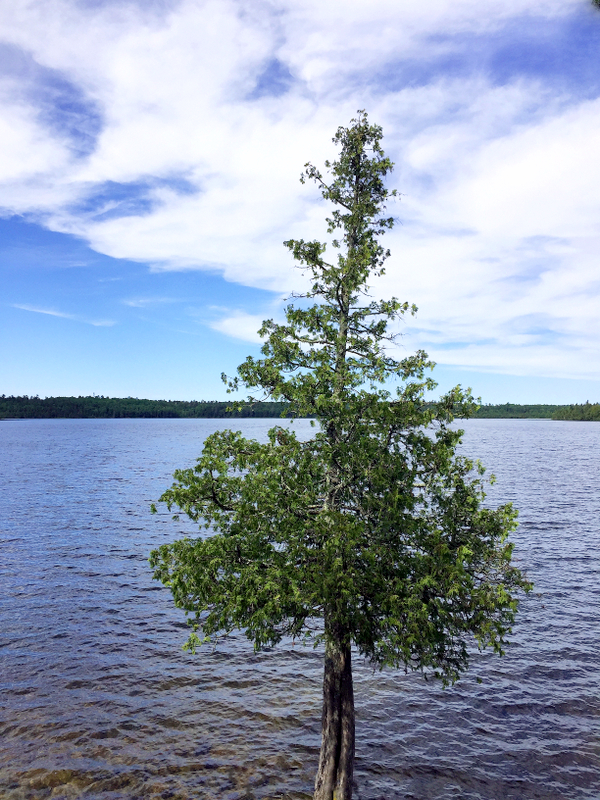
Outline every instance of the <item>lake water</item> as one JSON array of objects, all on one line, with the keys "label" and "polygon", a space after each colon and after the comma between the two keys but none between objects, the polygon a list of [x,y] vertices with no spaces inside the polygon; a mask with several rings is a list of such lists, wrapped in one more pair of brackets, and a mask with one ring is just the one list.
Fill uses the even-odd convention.
[{"label": "lake water", "polygon": [[[291,644],[256,655],[242,636],[192,656],[181,651],[187,632],[181,613],[172,607],[169,592],[152,581],[147,559],[151,549],[195,528],[164,513],[152,518],[148,507],[170,483],[173,469],[193,463],[207,434],[220,427],[243,428],[246,435],[263,437],[272,420],[33,420],[0,423],[0,641],[0,797],[4,800],[51,798],[153,798],[239,800],[310,798],[319,750],[322,655]],[[363,800],[449,800],[558,800],[600,797],[600,424],[538,420],[473,420],[465,424],[464,450],[480,458],[498,476],[489,502],[512,501],[522,510],[514,555],[541,594],[524,600],[507,656],[477,655],[467,676],[446,691],[416,675],[377,671],[356,662],[357,750],[355,798]],[[302,420],[295,427],[309,431]]]}]

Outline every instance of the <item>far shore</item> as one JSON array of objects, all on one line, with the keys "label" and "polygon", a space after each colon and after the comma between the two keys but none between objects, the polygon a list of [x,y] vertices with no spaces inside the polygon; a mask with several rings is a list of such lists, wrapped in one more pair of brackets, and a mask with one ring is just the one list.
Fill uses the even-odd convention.
[{"label": "far shore", "polygon": [[[25,419],[122,419],[141,418],[158,419],[181,418],[226,419],[259,418],[281,419],[291,416],[288,405],[280,402],[259,401],[255,402],[231,401],[182,401],[152,400],[129,397],[125,398],[111,398],[97,395],[74,397],[4,396],[0,397],[0,421],[11,421]],[[561,405],[549,404],[481,404],[473,418],[484,419],[543,419],[585,421],[600,421],[600,403],[588,403],[582,404]]]}]

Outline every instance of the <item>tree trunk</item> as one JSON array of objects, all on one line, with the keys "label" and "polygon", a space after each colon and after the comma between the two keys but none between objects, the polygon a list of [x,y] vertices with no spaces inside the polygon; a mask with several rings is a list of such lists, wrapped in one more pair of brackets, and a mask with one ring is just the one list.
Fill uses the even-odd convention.
[{"label": "tree trunk", "polygon": [[323,691],[322,737],[319,765],[315,785],[313,800],[351,800],[355,749],[355,718],[350,643],[344,644],[328,642],[326,646]]}]

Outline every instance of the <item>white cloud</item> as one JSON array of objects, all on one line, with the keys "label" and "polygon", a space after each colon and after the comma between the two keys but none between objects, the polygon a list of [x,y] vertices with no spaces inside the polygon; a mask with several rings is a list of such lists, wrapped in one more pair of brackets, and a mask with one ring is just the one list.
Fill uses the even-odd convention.
[{"label": "white cloud", "polygon": [[2,106],[2,115],[0,119],[0,174],[5,185],[12,185],[17,189],[19,184],[34,180],[47,171],[50,164],[65,166],[65,152],[59,143],[48,139],[46,132],[36,121],[30,109],[26,106],[12,102],[7,97]]},{"label": "white cloud", "polygon": [[[369,2],[363,0],[341,3],[306,0],[303,2],[282,3],[286,10],[283,23],[287,36],[282,51],[300,76],[314,89],[340,95],[341,76],[366,74],[369,78],[387,64],[404,58],[431,59],[454,50],[453,37],[497,31],[502,25],[515,19],[524,18],[528,24],[535,24],[535,20],[559,18],[569,13],[578,0],[554,1],[541,5],[533,0],[509,0],[484,6],[472,0],[431,0],[425,5],[417,0],[376,0]],[[358,76],[354,87],[364,85]]]},{"label": "white cloud", "polygon": [[12,307],[27,311],[66,319],[91,325],[95,327],[110,327],[116,324],[115,321],[109,320],[93,320],[82,317],[78,315],[62,312],[52,309],[42,308],[26,304],[12,304]]},{"label": "white cloud", "polygon": [[[418,139],[407,152],[408,191],[403,203],[408,223],[389,237],[394,257],[381,291],[407,296],[420,306],[421,339],[443,363],[485,367],[514,373],[597,377],[600,373],[598,334],[600,219],[600,156],[594,144],[600,134],[600,103],[596,99],[517,126],[500,137],[464,140],[464,123],[450,120],[426,148]],[[440,175],[435,191],[422,187],[422,175]],[[434,344],[460,342],[462,347],[438,349]],[[477,116],[466,129],[477,130]]]},{"label": "white cloud", "polygon": [[163,297],[135,297],[133,298],[123,299],[122,303],[127,306],[134,308],[146,308],[161,305],[175,303],[179,301],[175,298]]},{"label": "white cloud", "polygon": [[[405,195],[396,210],[404,224],[387,237],[393,256],[379,290],[416,302],[422,308],[410,342],[429,347],[440,362],[531,374],[600,376],[597,346],[598,258],[600,207],[600,100],[574,97],[539,78],[523,76],[499,85],[483,73],[429,78],[398,90],[392,78],[401,63],[423,64],[464,47],[465,36],[498,35],[505,25],[559,22],[577,7],[580,0],[504,0],[482,9],[476,0],[431,0],[426,9],[417,0],[350,0],[344,4],[314,0],[249,2],[185,0],[160,13],[126,4],[89,8],[64,0],[13,3],[3,0],[5,41],[26,51],[50,77],[58,75],[76,87],[102,121],[95,147],[87,156],[77,151],[77,134],[39,114],[35,91],[25,92],[31,74],[18,74],[2,85],[0,184],[8,212],[37,214],[50,228],[82,236],[99,252],[150,263],[154,270],[217,269],[230,281],[283,293],[299,287],[303,280],[280,243],[288,237],[323,237],[323,208],[314,202],[319,193],[297,182],[305,160],[319,164],[334,153],[330,135],[361,106],[384,127],[386,149],[398,165],[393,181]],[[265,68],[277,57],[295,80],[282,96],[251,96]],[[254,341],[262,319],[240,310],[210,324],[218,331]],[[145,212],[126,216],[98,216],[119,204],[106,183],[129,184],[146,202]],[[76,205],[100,188],[109,196],[95,208]],[[123,301],[140,307],[148,297]]]},{"label": "white cloud", "polygon": [[219,319],[210,323],[211,328],[234,338],[254,343],[259,343],[262,341],[257,331],[261,328],[263,320],[267,318],[263,315],[252,314],[238,310],[226,314]]}]

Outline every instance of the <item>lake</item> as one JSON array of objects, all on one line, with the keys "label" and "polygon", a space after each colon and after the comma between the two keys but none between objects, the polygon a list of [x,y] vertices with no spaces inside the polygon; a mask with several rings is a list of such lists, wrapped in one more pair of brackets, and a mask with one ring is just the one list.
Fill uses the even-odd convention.
[{"label": "lake", "polygon": [[[167,512],[151,517],[148,506],[170,485],[173,469],[193,464],[207,433],[228,426],[261,439],[273,420],[29,420],[0,422],[1,545],[0,580],[0,796],[5,800],[48,798],[152,798],[238,800],[310,798],[319,751],[322,653],[290,643],[256,655],[243,635],[191,656],[180,649],[187,636],[183,614],[172,607],[169,592],[153,581],[147,561],[150,549],[196,530],[190,523],[174,523]],[[520,527],[514,535],[516,560],[534,582],[536,594],[524,599],[506,657],[476,653],[470,673],[447,690],[414,674],[374,670],[357,659],[355,663],[357,722],[356,800],[504,800],[558,800],[600,797],[600,423],[539,420],[472,420],[465,423],[464,451],[480,458],[499,479],[487,495],[490,504],[512,501],[520,510]],[[297,421],[294,427],[308,435],[308,421]]]}]

